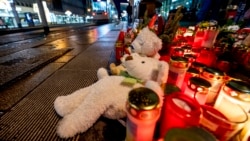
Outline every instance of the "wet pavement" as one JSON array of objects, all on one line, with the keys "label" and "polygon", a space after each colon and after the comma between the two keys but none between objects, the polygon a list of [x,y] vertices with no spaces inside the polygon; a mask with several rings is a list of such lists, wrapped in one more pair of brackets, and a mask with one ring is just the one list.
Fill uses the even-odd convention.
[{"label": "wet pavement", "polygon": [[[23,33],[10,34],[3,36],[1,36],[0,41],[0,71],[1,69],[0,76],[0,88],[4,87],[13,81],[31,72],[36,70],[54,60],[58,58],[72,49],[73,48],[65,48],[58,46],[58,42],[54,43],[52,42],[81,32],[85,32],[78,28],[81,27],[86,27],[94,24],[88,24],[84,25],[77,25],[72,29],[65,29],[69,27],[56,27],[51,29],[51,33],[46,37],[41,30],[31,31]],[[60,33],[59,30],[63,30]]]},{"label": "wet pavement", "polygon": [[66,49],[55,49],[52,47],[44,47],[40,48],[32,48],[23,50],[0,58],[0,71],[1,69],[0,76],[0,86],[4,87],[6,85],[17,79],[22,77],[27,74],[38,69],[52,61],[53,61],[61,56],[71,50],[70,48]]},{"label": "wet pavement", "polygon": [[[56,97],[69,94],[79,89],[93,84],[97,79],[96,72],[99,67],[108,67],[109,63],[115,62],[114,49],[114,45],[120,30],[125,25],[121,24],[119,25],[111,24],[111,31],[105,28],[95,30],[91,30],[86,35],[90,38],[85,38],[86,36],[85,31],[74,31],[70,36],[68,31],[66,36],[60,33],[61,39],[58,34],[55,36],[56,40],[50,40],[49,42],[42,40],[37,47],[27,47],[28,44],[24,45],[26,48],[21,51],[17,50],[11,53],[17,54],[12,57],[4,55],[0,56],[1,77],[9,78],[7,70],[16,69],[21,70],[15,74],[29,71],[32,66],[41,66],[40,68],[28,73],[25,77],[21,77],[5,87],[1,87],[0,96],[0,140],[8,141],[11,140],[23,141],[30,140],[42,140],[46,141],[63,140],[58,137],[56,133],[56,125],[61,118],[56,114],[53,107],[53,103]],[[116,120],[112,120],[101,117],[87,132],[77,135],[69,140],[95,141],[99,140],[116,141],[120,141],[124,140],[125,134],[125,127]],[[40,65],[44,62],[48,61],[49,59],[51,61],[45,65]],[[40,53],[38,55],[32,56],[37,53]],[[52,38],[46,38],[47,41]],[[1,85],[5,82],[1,81]],[[52,54],[47,54],[49,52]]]}]

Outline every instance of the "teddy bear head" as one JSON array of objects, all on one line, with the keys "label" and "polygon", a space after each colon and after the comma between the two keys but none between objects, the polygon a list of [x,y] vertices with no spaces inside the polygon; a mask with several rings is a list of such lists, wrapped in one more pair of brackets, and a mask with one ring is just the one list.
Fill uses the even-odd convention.
[{"label": "teddy bear head", "polygon": [[158,59],[153,58],[145,56],[142,56],[137,53],[133,53],[130,55],[124,55],[121,59],[122,64],[125,68],[128,74],[136,78],[140,79],[144,81],[151,80],[158,82],[161,86],[161,84],[165,84],[168,76],[169,66],[167,62],[158,60]]},{"label": "teddy bear head", "polygon": [[162,40],[152,31],[147,27],[144,27],[139,33],[136,37],[131,44],[133,52],[138,53],[142,55],[159,59],[160,58],[159,51],[162,47]]}]

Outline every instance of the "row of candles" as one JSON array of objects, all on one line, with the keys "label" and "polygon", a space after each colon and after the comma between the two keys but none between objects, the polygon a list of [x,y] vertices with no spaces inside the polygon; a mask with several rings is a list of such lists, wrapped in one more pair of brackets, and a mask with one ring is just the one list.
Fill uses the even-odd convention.
[{"label": "row of candles", "polygon": [[[155,139],[154,137],[157,123],[159,124],[159,134],[157,138],[163,139],[168,132],[170,130],[174,128],[186,128],[192,126],[196,126],[201,127],[207,130],[216,137],[220,141],[236,140],[243,141],[250,141],[250,85],[244,81],[239,79],[235,79],[227,76],[225,72],[214,68],[206,64],[200,63],[204,60],[204,56],[199,56],[199,54],[192,52],[192,48],[185,46],[181,47],[175,48],[171,51],[172,56],[167,61],[170,67],[168,79],[166,85],[173,85],[178,87],[182,91],[166,95],[165,94],[164,102],[162,107],[157,106],[157,99],[152,97],[153,92],[149,92],[150,96],[143,96],[143,98],[134,97],[131,95],[128,100],[127,107],[128,111],[127,130],[127,134],[126,141],[151,141]],[[144,90],[139,90],[139,93],[143,95],[148,92],[141,92]],[[138,93],[138,90],[135,90],[130,93]],[[212,58],[206,58],[211,62]]]},{"label": "row of candles", "polygon": [[[179,54],[179,56],[172,56],[169,62],[170,64],[170,73],[168,83],[173,84],[181,88],[182,94],[187,95],[196,100],[200,104],[202,111],[201,117],[199,121],[197,125],[201,126],[207,129],[215,135],[219,140],[224,141],[231,139],[244,128],[249,128],[247,124],[250,121],[248,121],[250,106],[250,86],[248,83],[241,80],[237,80],[228,76],[223,72],[218,69],[213,68],[198,62],[192,62],[196,60],[191,60]],[[241,134],[240,141],[246,141],[250,134],[250,133],[243,132]],[[212,58],[208,58],[206,59],[212,60]],[[179,67],[175,64],[179,63]],[[199,60],[199,57],[196,59]]]}]

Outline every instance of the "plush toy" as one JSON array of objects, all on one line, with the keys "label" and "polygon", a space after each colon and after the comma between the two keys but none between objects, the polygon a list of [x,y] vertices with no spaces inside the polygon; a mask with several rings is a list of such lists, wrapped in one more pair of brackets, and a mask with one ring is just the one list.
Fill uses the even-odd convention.
[{"label": "plush toy", "polygon": [[[116,66],[114,63],[111,63],[110,66],[111,73],[115,75],[119,75],[125,71],[131,76],[142,80],[152,80],[157,81],[160,85],[165,84],[168,76],[168,71],[169,67],[167,63],[164,61],[160,61],[157,59],[152,58],[150,57],[142,56],[137,53],[132,53],[131,55],[125,54],[121,59],[121,64]],[[144,69],[148,69],[149,67],[150,69],[149,71],[145,71]]]},{"label": "plush toy", "polygon": [[139,53],[139,54],[158,59],[160,58],[159,50],[161,50],[162,46],[162,41],[154,32],[150,30],[148,26],[147,26],[143,28],[136,37],[131,44],[132,50],[132,52]]},{"label": "plush toy", "polygon": [[[125,57],[128,59],[125,64],[127,73],[135,76],[136,78],[138,74],[138,79],[135,78],[136,81],[131,81],[132,77],[126,78],[125,76],[115,75],[108,75],[107,70],[103,68],[99,68],[97,72],[98,81],[90,86],[80,89],[67,96],[60,96],[55,99],[54,103],[54,107],[57,114],[64,118],[58,122],[57,133],[60,137],[65,138],[72,137],[78,133],[84,132],[90,128],[97,120],[101,116],[103,116],[112,119],[120,119],[126,117],[126,112],[125,105],[127,98],[128,94],[132,89],[140,87],[146,87],[151,89],[159,95],[160,99],[160,106],[163,102],[163,92],[162,88],[159,84],[165,83],[167,79],[168,69],[168,63],[160,61],[153,63],[153,61],[148,61],[148,57],[143,57],[139,60],[132,58],[140,55],[136,54],[131,54],[132,56]],[[155,77],[157,73],[159,77]]]}]

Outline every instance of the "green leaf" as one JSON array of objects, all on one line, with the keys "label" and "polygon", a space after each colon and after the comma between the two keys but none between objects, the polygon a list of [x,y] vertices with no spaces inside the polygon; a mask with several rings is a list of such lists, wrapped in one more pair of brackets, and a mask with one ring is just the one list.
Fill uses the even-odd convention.
[{"label": "green leaf", "polygon": [[171,94],[172,93],[179,92],[182,90],[180,88],[175,85],[171,84],[166,84],[165,90],[165,94]]}]

